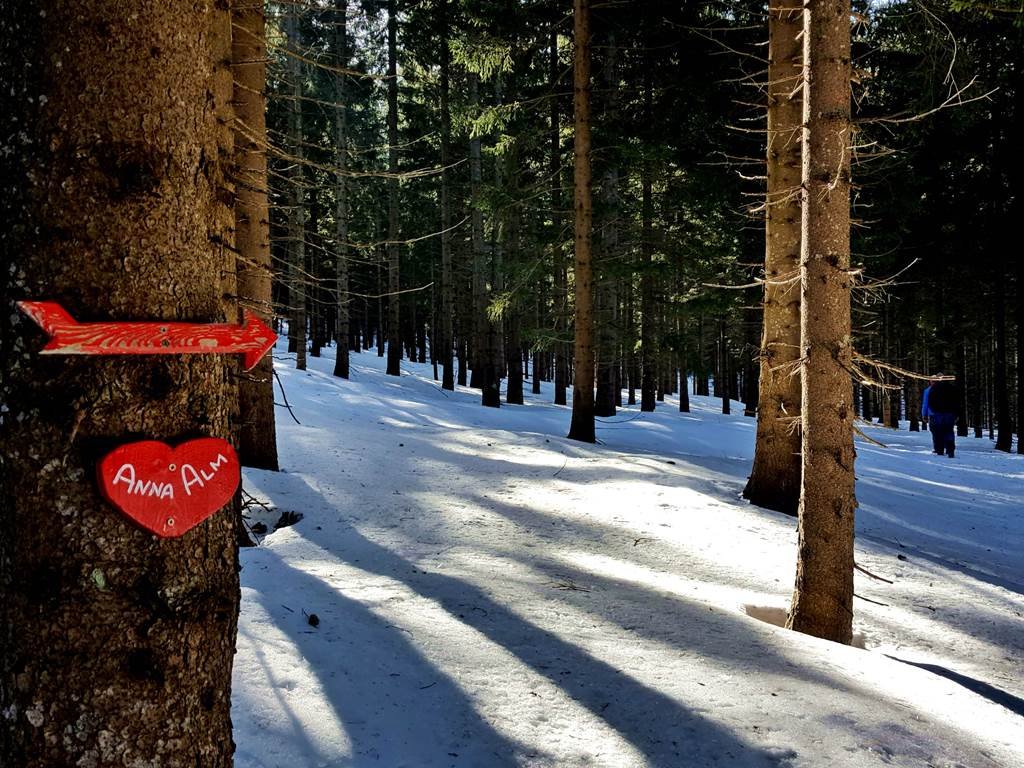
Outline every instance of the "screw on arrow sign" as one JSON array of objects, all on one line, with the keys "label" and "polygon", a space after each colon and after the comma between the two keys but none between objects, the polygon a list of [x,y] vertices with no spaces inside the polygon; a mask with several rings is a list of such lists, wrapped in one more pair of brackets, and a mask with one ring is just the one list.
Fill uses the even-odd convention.
[{"label": "screw on arrow sign", "polygon": [[207,354],[244,354],[244,370],[252,369],[275,343],[277,335],[256,315],[245,312],[243,325],[172,322],[99,322],[79,323],[57,302],[20,301],[17,306],[38,324],[52,338],[40,354],[91,355]]}]

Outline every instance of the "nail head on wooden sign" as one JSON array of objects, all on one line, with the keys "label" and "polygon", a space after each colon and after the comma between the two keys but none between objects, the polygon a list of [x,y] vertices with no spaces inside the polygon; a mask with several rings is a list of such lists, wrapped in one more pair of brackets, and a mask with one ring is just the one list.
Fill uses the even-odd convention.
[{"label": "nail head on wooden sign", "polygon": [[160,441],[140,441],[122,445],[105,456],[98,465],[98,479],[101,492],[105,499],[140,526],[162,538],[172,538],[180,536],[225,506],[233,496],[240,482],[240,465],[235,451],[227,441],[219,438],[202,438],[185,442],[173,447]]},{"label": "nail head on wooden sign", "polygon": [[91,355],[208,354],[244,354],[244,370],[252,369],[274,345],[277,335],[257,316],[246,311],[242,325],[174,322],[97,322],[79,323],[57,302],[20,301],[17,306],[38,324],[51,338],[40,354]]}]

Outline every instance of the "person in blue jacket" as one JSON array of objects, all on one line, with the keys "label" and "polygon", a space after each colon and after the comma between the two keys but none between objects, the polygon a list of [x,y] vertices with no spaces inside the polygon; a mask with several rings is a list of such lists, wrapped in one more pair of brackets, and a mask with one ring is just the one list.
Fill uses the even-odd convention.
[{"label": "person in blue jacket", "polygon": [[938,455],[945,455],[953,459],[955,452],[955,427],[960,409],[959,391],[954,380],[945,377],[941,372],[933,377],[930,384],[924,391],[921,412],[922,418],[927,421],[932,436],[934,452]]}]

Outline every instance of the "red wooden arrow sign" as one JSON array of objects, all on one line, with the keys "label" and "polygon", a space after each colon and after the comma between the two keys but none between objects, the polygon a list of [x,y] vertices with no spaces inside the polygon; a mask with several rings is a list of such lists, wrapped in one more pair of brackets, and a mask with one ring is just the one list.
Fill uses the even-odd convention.
[{"label": "red wooden arrow sign", "polygon": [[252,369],[275,343],[276,335],[260,318],[246,311],[243,325],[172,322],[101,322],[79,323],[56,302],[20,301],[17,306],[50,335],[51,339],[40,353],[45,354],[92,355],[203,354],[244,354],[244,370]]}]

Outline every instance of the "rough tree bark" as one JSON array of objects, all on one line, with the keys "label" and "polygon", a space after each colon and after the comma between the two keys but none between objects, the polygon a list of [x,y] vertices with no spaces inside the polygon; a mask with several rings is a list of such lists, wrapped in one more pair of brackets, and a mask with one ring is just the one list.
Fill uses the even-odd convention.
[{"label": "rough tree bark", "polygon": [[[233,98],[235,113],[235,243],[238,264],[237,275],[240,304],[269,322],[272,316],[272,281],[267,178],[265,105],[266,68],[265,23],[263,3],[255,0],[237,0],[232,6],[232,62],[234,74]],[[274,405],[272,357],[267,356],[246,376],[239,379],[239,457],[244,465],[270,470],[278,470]]]},{"label": "rough tree bark", "polygon": [[402,358],[400,281],[399,231],[398,146],[397,24],[396,0],[388,0],[388,72],[387,89],[388,111],[387,118],[389,175],[387,180],[388,200],[388,237],[387,248],[388,270],[388,342],[386,374],[400,376],[400,363]]},{"label": "rough tree bark", "polygon": [[778,0],[769,7],[769,49],[765,279],[756,441],[753,468],[742,495],[754,504],[792,515],[797,513],[800,489],[800,380],[797,372],[800,350],[800,306],[799,271],[801,212],[800,198],[802,98],[800,93],[802,16],[803,0]]},{"label": "rough tree bark", "polygon": [[575,251],[575,329],[573,401],[569,438],[592,443],[596,440],[594,414],[594,368],[592,303],[593,299],[592,236],[590,93],[591,88],[590,63],[590,0],[574,0],[574,117],[575,137],[574,141]]},{"label": "rough tree bark", "polygon": [[802,189],[801,286],[802,475],[798,533],[799,552],[793,601],[787,624],[792,629],[848,645],[852,641],[855,500],[852,383],[850,237],[850,0],[806,0],[804,15],[804,81]]},{"label": "rough tree bark", "polygon": [[0,319],[0,639],[0,762],[20,768],[139,766],[226,768],[231,765],[230,688],[239,596],[234,516],[222,510],[179,539],[159,540],[132,525],[101,498],[94,482],[97,461],[112,447],[142,436],[169,441],[202,435],[228,438],[237,403],[233,359],[219,356],[149,357],[39,357],[45,336],[12,306],[15,299],[54,299],[80,320],[235,321],[234,275],[232,190],[226,179],[232,148],[230,15],[226,5],[110,0],[79,3],[44,1],[9,5],[0,21],[0,193],[3,305]]}]

